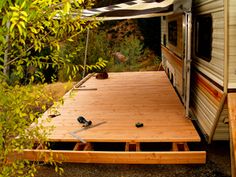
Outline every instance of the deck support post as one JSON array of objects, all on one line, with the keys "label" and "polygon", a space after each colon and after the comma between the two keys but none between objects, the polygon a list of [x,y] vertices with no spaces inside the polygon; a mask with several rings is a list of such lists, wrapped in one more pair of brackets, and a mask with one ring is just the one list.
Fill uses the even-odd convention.
[{"label": "deck support post", "polygon": [[73,149],[73,151],[90,151],[94,148],[93,147],[91,143],[86,143],[86,144],[80,142],[76,143],[76,144]]},{"label": "deck support post", "polygon": [[140,143],[138,142],[133,143],[129,142],[126,142],[125,147],[125,151],[140,151],[141,150],[140,147]]},{"label": "deck support post", "polygon": [[172,151],[189,151],[189,147],[188,147],[187,143],[174,143],[176,142],[172,143]]}]

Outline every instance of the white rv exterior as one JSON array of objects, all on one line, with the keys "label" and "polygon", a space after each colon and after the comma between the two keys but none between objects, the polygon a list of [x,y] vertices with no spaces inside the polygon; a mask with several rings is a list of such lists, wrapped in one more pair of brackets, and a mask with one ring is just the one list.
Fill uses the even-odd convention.
[{"label": "white rv exterior", "polygon": [[[185,13],[181,13],[168,16],[162,17],[161,21],[162,31],[161,35],[162,43],[162,50],[163,66],[184,104],[186,105],[186,91],[190,89],[190,117],[196,120],[202,132],[208,141],[215,140],[228,140],[229,138],[227,99],[227,95],[229,91],[236,91],[236,6],[236,1],[232,0],[193,0],[192,9],[192,15],[191,46],[185,46],[189,44],[185,41],[186,35],[186,22]],[[189,71],[185,66],[185,50],[191,50],[191,74],[190,78],[191,82],[190,87],[191,88],[186,88],[185,81],[185,73]]]}]

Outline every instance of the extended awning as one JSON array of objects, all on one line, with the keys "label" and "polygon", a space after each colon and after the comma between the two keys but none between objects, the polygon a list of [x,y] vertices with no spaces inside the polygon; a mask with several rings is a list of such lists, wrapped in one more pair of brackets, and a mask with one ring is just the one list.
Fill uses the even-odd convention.
[{"label": "extended awning", "polygon": [[96,8],[88,10],[86,9],[82,11],[82,16],[83,18],[87,18],[96,17],[96,20],[101,20],[105,21],[110,20],[134,19],[139,18],[148,18],[161,16],[165,16],[176,13],[185,11],[189,11],[191,8],[191,4],[192,4],[191,0],[134,0],[129,2],[113,5],[111,5],[106,7]]}]

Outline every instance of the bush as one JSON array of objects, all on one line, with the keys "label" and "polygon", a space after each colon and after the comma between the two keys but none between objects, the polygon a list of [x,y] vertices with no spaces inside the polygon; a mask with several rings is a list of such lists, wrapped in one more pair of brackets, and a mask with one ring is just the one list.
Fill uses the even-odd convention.
[{"label": "bush", "polygon": [[120,42],[122,43],[118,43],[111,49],[115,52],[119,52],[124,55],[127,59],[125,62],[119,62],[114,56],[113,59],[109,61],[108,66],[108,70],[111,71],[135,71],[139,70],[140,65],[139,60],[142,54],[143,45],[139,39],[133,36],[129,37],[125,37],[123,41]]},{"label": "bush", "polygon": [[[99,32],[96,30],[89,32],[88,48],[87,55],[87,59],[86,64],[89,65],[96,65],[100,58],[101,59],[105,60],[105,61],[110,59],[109,44],[106,38],[106,33],[104,32]],[[79,65],[83,66],[84,65],[85,53],[86,43],[87,33],[83,33],[76,38],[73,43],[69,42],[68,42],[64,44],[60,53],[60,56],[66,58],[70,58],[71,64],[74,65]],[[63,68],[63,67],[59,70],[58,75],[58,80],[62,82],[68,81],[70,76],[73,75],[73,80],[80,80],[82,76],[82,71],[75,74],[73,73],[73,69],[68,70],[68,68]],[[104,69],[103,65],[97,67],[93,67],[88,71],[91,72],[98,72]]]}]

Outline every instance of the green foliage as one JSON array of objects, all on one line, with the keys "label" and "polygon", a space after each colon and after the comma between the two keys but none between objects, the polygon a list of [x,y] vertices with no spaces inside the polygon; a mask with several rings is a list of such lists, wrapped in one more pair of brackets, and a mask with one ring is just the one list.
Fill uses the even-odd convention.
[{"label": "green foliage", "polygon": [[[0,166],[0,176],[4,177],[23,176],[32,176],[33,173],[35,173],[37,163],[31,163],[26,160],[14,160],[14,156],[12,154],[21,152],[25,149],[32,149],[34,145],[35,139],[42,143],[47,140],[46,138],[50,131],[43,128],[42,124],[37,122],[41,114],[41,111],[45,111],[46,107],[42,104],[41,109],[42,110],[36,111],[33,107],[41,105],[40,100],[44,97],[50,100],[45,93],[41,91],[42,87],[39,89],[35,87],[29,86],[21,87],[18,85],[14,86],[9,86],[6,82],[2,81],[0,85],[1,92],[0,93],[1,100],[0,101],[0,157],[1,161]],[[38,126],[33,126],[29,127],[30,123],[34,123]],[[9,156],[12,156],[11,162],[9,164],[8,160]]]},{"label": "green foliage", "polygon": [[[110,60],[111,56],[109,40],[108,42],[106,34],[104,31],[100,31],[96,30],[98,31],[92,31],[90,34],[88,50],[88,64],[90,65],[96,62],[98,58],[101,58],[107,61]],[[97,68],[100,70],[103,68]]]},{"label": "green foliage", "polygon": [[[87,55],[87,59],[86,72],[98,72],[102,70],[106,67],[106,64],[109,59],[110,55],[109,43],[106,39],[106,33],[104,32],[99,32],[95,29],[96,30],[90,30],[89,34],[89,38]],[[85,54],[85,48],[86,44],[87,32],[85,32],[82,34],[74,39],[74,43],[69,42],[65,43],[60,52],[60,56],[63,58],[70,58],[71,64],[82,67],[82,69],[83,69]],[[72,75],[75,77],[71,79],[73,79],[77,80],[81,78],[80,72],[75,75],[72,70],[68,71],[67,68],[63,68],[63,67],[59,69],[59,81],[67,81],[70,79],[69,76]]]},{"label": "green foliage", "polygon": [[[24,160],[17,160],[14,155],[19,153],[26,149],[33,149],[36,139],[39,144],[45,144],[51,129],[50,127],[44,128],[40,120],[41,114],[46,110],[48,102],[52,102],[52,100],[44,91],[43,87],[36,88],[31,85],[36,81],[45,82],[44,70],[50,68],[57,70],[64,69],[70,74],[69,79],[72,79],[75,74],[83,69],[90,70],[105,67],[106,62],[102,59],[98,59],[93,65],[84,67],[79,63],[75,65],[73,61],[79,50],[73,48],[71,53],[61,54],[61,50],[65,44],[73,44],[74,39],[78,38],[82,33],[88,29],[97,27],[99,23],[95,21],[89,21],[74,15],[74,12],[78,12],[85,7],[91,7],[92,1],[76,0],[8,0],[0,0],[0,21],[2,24],[0,28],[0,63],[5,64],[0,66],[0,156],[0,177],[26,177],[30,176],[33,177],[36,171],[37,162],[31,162]],[[27,76],[28,81],[28,85],[24,86],[20,85]],[[55,165],[57,163],[50,157],[48,163]],[[56,165],[55,169],[58,173],[63,171]],[[45,100],[44,104],[41,103],[42,99]],[[52,80],[56,79],[53,75]]]},{"label": "green foliage", "polygon": [[[9,1],[5,0],[1,9],[0,14],[2,18],[2,26],[0,30],[0,36],[2,36],[0,40],[0,51],[2,51],[2,56],[0,52],[0,60],[4,62],[5,68],[10,67],[11,68],[10,72],[14,71],[14,77],[22,79],[26,76],[27,68],[32,66],[36,68],[35,72],[31,73],[27,73],[30,78],[34,81],[34,73],[38,79],[39,71],[50,66],[53,68],[69,67],[65,69],[70,71],[71,67],[70,56],[63,58],[59,57],[59,53],[62,46],[67,42],[73,43],[75,38],[81,35],[85,31],[90,28],[95,28],[100,23],[96,21],[89,21],[78,16],[73,15],[73,12],[79,11],[83,6],[92,6],[91,1],[84,2],[83,0],[75,1],[71,5],[71,1],[49,0],[36,0],[32,1],[24,0],[18,0],[13,4]],[[51,54],[41,56],[40,52],[49,49]],[[82,69],[80,66],[77,70]]]},{"label": "green foliage", "polygon": [[129,37],[125,37],[124,40],[119,43],[116,44],[112,50],[115,52],[117,52],[117,51],[123,54],[126,57],[127,61],[122,63],[117,61],[115,59],[111,60],[110,61],[108,64],[109,71],[135,71],[139,70],[140,66],[139,60],[141,57],[143,50],[143,46],[140,40],[137,38],[133,36]]}]

